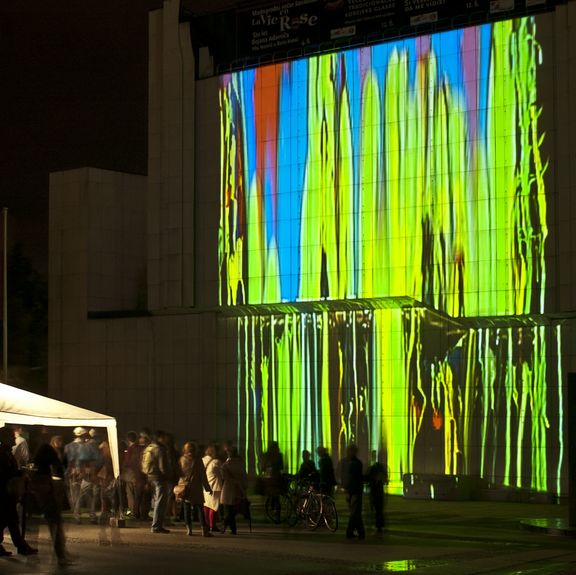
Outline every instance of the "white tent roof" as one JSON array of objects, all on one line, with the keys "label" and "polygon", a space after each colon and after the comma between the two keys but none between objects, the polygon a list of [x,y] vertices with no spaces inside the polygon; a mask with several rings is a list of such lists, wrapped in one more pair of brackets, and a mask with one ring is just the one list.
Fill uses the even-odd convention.
[{"label": "white tent roof", "polygon": [[70,427],[80,426],[103,427],[107,428],[115,476],[119,476],[119,458],[116,419],[112,417],[33,393],[0,383],[0,428],[7,424],[38,425]]}]

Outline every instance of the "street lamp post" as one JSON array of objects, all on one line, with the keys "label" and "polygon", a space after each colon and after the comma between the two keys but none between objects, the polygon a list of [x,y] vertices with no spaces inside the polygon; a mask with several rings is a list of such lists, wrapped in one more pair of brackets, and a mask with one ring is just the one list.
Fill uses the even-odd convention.
[{"label": "street lamp post", "polygon": [[3,215],[3,284],[2,288],[3,294],[3,300],[2,304],[3,308],[2,312],[3,352],[3,379],[5,384],[8,384],[8,321],[7,272],[7,253],[8,219],[8,208],[4,207],[2,211]]}]

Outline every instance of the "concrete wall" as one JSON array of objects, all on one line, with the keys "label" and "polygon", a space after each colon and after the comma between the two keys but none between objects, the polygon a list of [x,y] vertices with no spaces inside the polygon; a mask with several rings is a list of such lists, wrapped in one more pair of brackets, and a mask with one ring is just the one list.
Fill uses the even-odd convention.
[{"label": "concrete wall", "polygon": [[195,104],[195,70],[188,24],[178,24],[179,4],[176,0],[166,0],[163,9],[150,13],[149,108],[148,217],[148,305],[151,310],[179,309],[194,305],[194,212],[195,190],[194,180]]}]

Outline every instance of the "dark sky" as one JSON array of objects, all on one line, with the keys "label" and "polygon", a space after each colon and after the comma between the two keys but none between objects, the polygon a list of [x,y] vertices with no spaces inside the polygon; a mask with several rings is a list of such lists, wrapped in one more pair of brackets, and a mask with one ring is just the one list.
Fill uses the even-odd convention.
[{"label": "dark sky", "polygon": [[145,174],[147,162],[147,32],[148,10],[161,6],[160,0],[1,0],[0,8],[0,205],[10,208],[10,242],[20,241],[41,272],[47,272],[48,214],[48,172],[88,165]]}]

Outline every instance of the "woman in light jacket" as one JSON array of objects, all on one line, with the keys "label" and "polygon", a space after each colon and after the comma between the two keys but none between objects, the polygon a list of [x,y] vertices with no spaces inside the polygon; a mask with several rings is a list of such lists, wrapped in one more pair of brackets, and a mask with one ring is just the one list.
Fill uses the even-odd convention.
[{"label": "woman in light jacket", "polygon": [[182,455],[179,460],[181,472],[181,480],[186,486],[183,499],[184,517],[188,536],[192,535],[192,508],[196,508],[203,536],[210,536],[212,535],[204,521],[203,507],[204,503],[204,490],[211,493],[211,489],[206,476],[206,472],[196,444],[188,441],[183,447]]},{"label": "woman in light jacket", "polygon": [[222,488],[222,479],[221,462],[216,456],[216,448],[210,445],[205,451],[205,455],[202,460],[206,470],[207,479],[211,489],[211,493],[207,492],[204,493],[204,508],[205,522],[209,527],[211,532],[219,532],[216,522],[217,513],[220,503],[220,496]]},{"label": "woman in light jacket", "polygon": [[234,536],[237,534],[236,521],[236,506],[246,495],[246,473],[243,461],[241,460],[235,447],[228,447],[226,451],[228,456],[227,460],[222,466],[223,485],[220,500],[225,509],[224,532],[228,526]]}]

